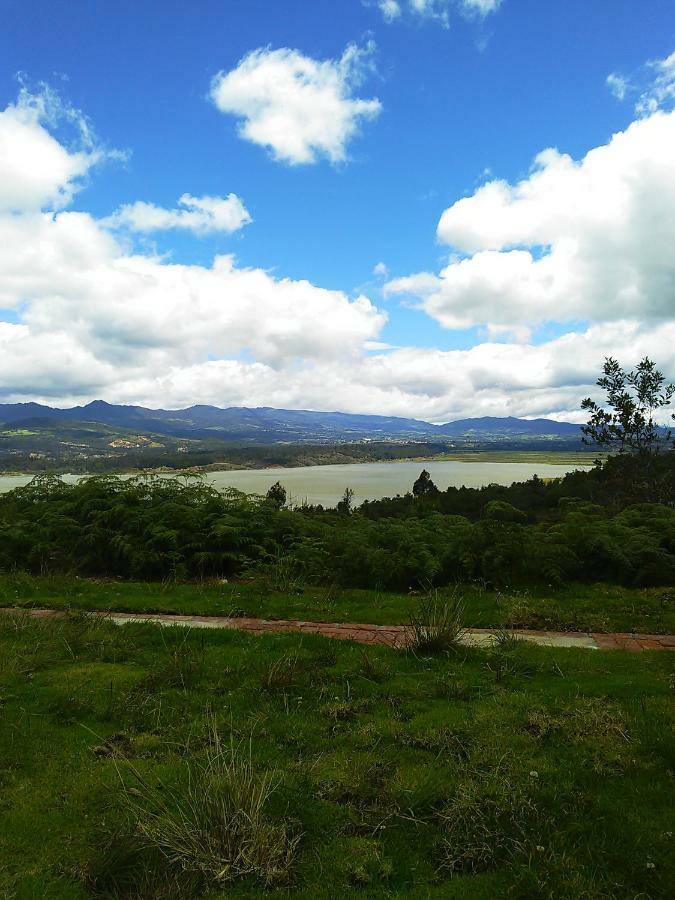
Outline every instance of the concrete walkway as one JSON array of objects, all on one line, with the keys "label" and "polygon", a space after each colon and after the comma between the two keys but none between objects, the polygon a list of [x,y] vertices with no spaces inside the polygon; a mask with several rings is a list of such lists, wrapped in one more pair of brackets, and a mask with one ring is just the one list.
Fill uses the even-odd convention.
[{"label": "concrete walkway", "polygon": [[[343,623],[309,622],[298,620],[287,620],[167,614],[106,612],[91,611],[91,615],[106,619],[120,625],[143,622],[169,626],[242,630],[256,634],[276,632],[299,632],[305,634],[316,634],[337,639],[350,640],[369,645],[379,644],[403,649],[410,639],[408,626]],[[543,646],[580,648],[600,650],[623,650],[631,652],[675,650],[675,635],[655,635],[616,633],[554,632],[519,629],[508,630],[508,634]],[[463,632],[461,642],[469,646],[490,646],[501,632],[495,629],[468,629]],[[40,619],[67,614],[57,610],[4,608],[2,612],[27,613]]]}]

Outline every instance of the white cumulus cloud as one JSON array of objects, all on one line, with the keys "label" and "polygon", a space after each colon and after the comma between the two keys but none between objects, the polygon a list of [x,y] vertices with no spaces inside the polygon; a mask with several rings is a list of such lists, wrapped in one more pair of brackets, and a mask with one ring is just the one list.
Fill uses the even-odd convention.
[{"label": "white cumulus cloud", "polygon": [[231,192],[226,198],[209,196],[197,197],[185,193],[178,200],[179,209],[167,209],[148,202],[140,201],[124,205],[102,223],[112,228],[125,228],[135,232],[147,233],[168,230],[188,230],[199,236],[221,232],[230,233],[237,231],[252,221],[250,214],[239,197]]},{"label": "white cumulus cloud", "polygon": [[293,49],[258,49],[246,55],[232,71],[218,73],[211,83],[211,98],[221,112],[233,115],[240,119],[239,133],[242,138],[266,148],[276,160],[292,165],[311,164],[324,157],[333,163],[343,162],[347,157],[347,147],[351,139],[358,133],[362,123],[376,118],[382,109],[378,99],[361,99],[354,96],[354,91],[362,82],[365,71],[372,66],[373,43],[363,48],[350,44],[338,60],[315,60]]},{"label": "white cumulus cloud", "polygon": [[35,337],[63,330],[102,360],[120,366],[153,365],[164,366],[173,362],[193,362],[200,357],[248,354],[274,365],[300,358],[347,358],[360,351],[365,341],[376,339],[385,318],[363,295],[351,301],[341,292],[325,290],[305,281],[277,279],[260,269],[241,269],[230,256],[218,256],[211,267],[171,264],[147,255],[128,254],[86,213],[62,212],[0,218],[0,305],[22,309],[21,321]]},{"label": "white cumulus cloud", "polygon": [[[675,375],[675,324],[659,316],[642,316],[642,309],[591,325],[587,329],[533,346],[512,313],[491,321],[490,339],[462,351],[389,346],[381,338],[386,316],[367,298],[324,289],[304,280],[278,278],[259,268],[240,268],[231,256],[219,256],[208,266],[171,263],[146,253],[135,253],[88,213],[62,209],[67,190],[77,182],[71,158],[81,151],[56,142],[65,156],[60,178],[53,177],[48,191],[26,191],[0,212],[0,310],[12,310],[0,324],[0,402],[35,400],[64,406],[96,399],[174,408],[199,403],[320,409],[412,416],[437,422],[478,415],[578,417],[580,399],[592,392],[604,355],[614,355],[630,366],[649,353],[671,380]],[[531,276],[529,267],[544,260],[519,245],[526,240],[548,240],[557,254],[567,252],[571,276],[558,258],[550,278],[573,277],[585,291],[587,273],[578,269],[577,250],[560,245],[564,206],[554,202],[555,217],[541,212],[541,198],[560,194],[537,183],[536,174],[568,173],[569,217],[583,225],[581,237],[586,237],[591,215],[582,200],[591,182],[578,186],[570,173],[584,172],[589,157],[576,164],[553,155],[538,164],[531,187],[503,186],[490,200],[500,227],[476,222],[470,206],[464,218],[449,217],[447,226],[466,255],[448,266],[479,265],[483,253],[497,258],[496,269],[481,273],[507,306],[521,302],[514,286]],[[667,278],[672,254],[663,252],[668,235],[671,162],[665,149],[661,162],[644,148],[668,139],[664,112],[638,122],[621,153],[599,157],[598,168],[632,172],[632,179],[607,182],[606,189],[620,189],[613,212],[624,229],[627,221],[645,237],[646,271],[660,268]],[[425,274],[408,279],[428,300],[438,291],[444,275]],[[30,126],[48,161],[54,149],[45,121],[34,120]],[[442,303],[436,315],[462,315],[473,322],[475,314]],[[506,326],[518,330],[520,343],[496,343]],[[635,265],[633,237],[620,244],[629,266]],[[607,230],[608,214],[599,203],[597,231]],[[604,262],[608,273],[621,263],[614,248]],[[476,289],[471,269],[456,290]],[[8,146],[3,158],[16,159],[17,147]],[[20,133],[10,128],[8,141],[24,141]],[[533,204],[524,217],[520,208],[526,197]],[[497,299],[483,307],[493,313]],[[536,277],[529,298],[536,300]],[[0,185],[7,175],[0,165]]]},{"label": "white cumulus cloud", "polygon": [[[8,105],[4,111],[0,111],[0,212],[11,212],[17,210],[65,207],[83,184],[83,180],[91,168],[108,157],[122,154],[106,151],[96,143],[85,117],[78,111],[62,103],[57,94],[42,84],[36,93],[22,87],[16,102]],[[74,132],[74,148],[68,149],[53,136],[44,125],[68,124]]]},{"label": "white cumulus cloud", "polygon": [[675,256],[672,249],[675,230],[675,112],[657,112],[632,124],[578,161],[552,148],[539,153],[529,176],[516,184],[493,179],[470,196],[456,202],[442,213],[437,231],[439,239],[453,249],[453,255],[438,275],[423,273],[388,282],[387,292],[416,294],[425,310],[447,328],[461,328],[478,325],[521,328],[551,320],[562,322],[573,320],[608,321],[629,318],[659,319],[672,316],[675,293]]},{"label": "white cumulus cloud", "polygon": [[[58,176],[53,171],[48,190],[16,192],[10,206],[0,213],[0,310],[13,310],[12,320],[1,323],[0,396],[52,396],[124,393],[125,385],[203,363],[208,360],[256,360],[256,364],[273,369],[358,358],[379,335],[386,318],[364,295],[349,299],[343,292],[323,289],[303,280],[276,278],[261,269],[238,267],[231,256],[217,256],[211,266],[173,264],[148,254],[129,252],[104,225],[85,212],[61,210],[75,171],[80,173],[79,153],[60,144],[37,117],[27,121],[32,144],[45,150],[35,158],[36,167],[56,155],[61,162]],[[188,198],[181,198],[192,227],[227,227],[232,205],[224,212],[217,198]],[[182,210],[140,210],[140,217],[128,221],[135,228],[175,227]],[[3,160],[15,160],[25,144],[24,131],[11,128],[4,133]],[[8,173],[0,166],[0,185]],[[234,206],[235,219],[243,214]],[[50,201],[52,209],[39,209]],[[208,217],[204,223],[193,215]],[[231,387],[222,385],[225,396]]]}]

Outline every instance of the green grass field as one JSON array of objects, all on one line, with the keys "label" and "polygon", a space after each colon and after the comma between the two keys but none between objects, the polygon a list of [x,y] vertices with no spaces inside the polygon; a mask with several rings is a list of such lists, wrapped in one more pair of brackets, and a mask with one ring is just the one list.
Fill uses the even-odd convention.
[{"label": "green grass field", "polygon": [[[272,582],[176,584],[90,580],[66,577],[35,577],[18,574],[0,576],[0,606],[28,606],[80,610],[99,610],[248,616],[381,624],[406,624],[419,599],[419,595],[325,587],[306,587],[301,590]],[[463,596],[467,625],[478,627],[518,626],[553,630],[636,631],[646,633],[675,633],[675,591],[668,589],[631,589],[607,585],[572,585],[561,589],[542,592],[486,591],[472,585],[458,587],[455,591]]]},{"label": "green grass field", "polygon": [[49,621],[3,613],[0,622],[0,896],[15,898],[335,897],[578,898],[664,898],[673,884],[673,816],[672,664],[668,654],[551,650],[505,641],[492,651],[464,650],[431,658],[317,638],[280,635],[257,638],[234,632],[198,632],[144,625],[119,626],[81,616]]}]

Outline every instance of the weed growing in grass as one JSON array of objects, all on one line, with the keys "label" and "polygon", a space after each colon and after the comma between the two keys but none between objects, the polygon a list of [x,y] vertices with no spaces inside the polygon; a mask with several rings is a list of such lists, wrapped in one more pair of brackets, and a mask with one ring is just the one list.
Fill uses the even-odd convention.
[{"label": "weed growing in grass", "polygon": [[470,683],[453,672],[449,672],[441,677],[437,678],[434,685],[434,695],[438,698],[461,702],[468,703],[487,694],[489,692],[483,685]]},{"label": "weed growing in grass", "polygon": [[401,698],[394,694],[384,694],[382,699],[392,719],[398,722],[407,722],[412,718],[413,714],[407,707]]},{"label": "weed growing in grass", "polygon": [[276,659],[272,660],[264,669],[262,677],[262,688],[268,691],[275,691],[280,690],[285,691],[296,685],[299,679],[301,667],[299,661],[299,656],[297,651],[284,654]]},{"label": "weed growing in grass", "polygon": [[421,750],[434,754],[438,758],[467,760],[470,754],[471,738],[465,733],[459,732],[447,727],[428,728],[423,731],[403,731],[397,736],[397,741],[403,746]]},{"label": "weed growing in grass", "polygon": [[379,660],[372,657],[365,649],[360,651],[359,674],[365,679],[376,683],[380,683],[387,679],[390,675],[389,669]]},{"label": "weed growing in grass", "polygon": [[328,704],[321,709],[322,714],[328,719],[335,722],[341,722],[350,721],[356,719],[358,710],[357,706],[349,701],[339,701]]},{"label": "weed growing in grass", "polygon": [[312,653],[308,660],[308,666],[315,668],[325,668],[335,666],[338,661],[338,655],[334,646],[330,642],[326,641],[323,647]]},{"label": "weed growing in grass", "polygon": [[660,896],[660,894],[637,894],[622,891],[623,885],[612,883],[598,865],[592,863],[586,868],[576,854],[567,852],[558,848],[552,849],[540,844],[530,850],[528,856],[523,857],[521,866],[512,868],[512,896],[534,900],[614,900],[618,897],[647,898]]},{"label": "weed growing in grass", "polygon": [[409,623],[408,649],[414,654],[423,656],[450,652],[458,649],[463,635],[464,609],[462,598],[454,593],[449,599],[441,598],[437,590],[431,590],[419,603],[417,612],[411,613]]},{"label": "weed growing in grass", "polygon": [[332,582],[326,586],[321,597],[321,604],[324,609],[333,609],[340,597],[340,590],[339,586],[336,582]]},{"label": "weed growing in grass", "polygon": [[306,586],[306,579],[303,566],[296,558],[278,550],[263,564],[249,574],[260,580],[271,590],[292,594],[302,594]]},{"label": "weed growing in grass", "polygon": [[492,649],[504,653],[517,652],[522,646],[522,638],[510,629],[502,628],[494,631],[492,638]]},{"label": "weed growing in grass", "polygon": [[90,750],[93,755],[97,757],[110,758],[124,758],[129,757],[134,749],[132,742],[127,734],[121,732],[110,734],[102,743],[90,746]]},{"label": "weed growing in grass", "polygon": [[504,612],[505,621],[512,626],[522,626],[532,621],[532,616],[539,613],[536,602],[533,601],[528,591],[520,591],[512,589],[507,593],[497,590],[495,594],[498,607]]},{"label": "weed growing in grass", "polygon": [[154,693],[166,689],[178,689],[184,691],[193,686],[203,672],[204,666],[204,636],[201,632],[197,641],[190,630],[175,626],[170,629],[160,631],[164,652],[146,682],[146,688]]},{"label": "weed growing in grass", "polygon": [[5,652],[0,657],[0,674],[4,676],[21,675],[32,677],[33,673],[48,668],[61,658],[63,650],[62,636],[64,623],[51,620],[47,626],[46,621],[35,619],[26,613],[18,612],[0,616],[0,638],[6,646]]},{"label": "weed growing in grass", "polygon": [[343,860],[341,867],[348,883],[356,889],[366,888],[374,882],[379,883],[386,882],[391,875],[393,868],[391,861],[383,857],[382,848],[378,841],[370,839],[349,836],[343,839]]},{"label": "weed growing in grass", "polygon": [[395,766],[392,760],[385,760],[367,755],[350,754],[350,756],[337,755],[324,761],[325,769],[316,775],[314,790],[317,796],[343,806],[351,807],[351,815],[343,827],[344,832],[372,834],[373,826],[369,819],[369,813],[373,813],[377,821],[381,821],[383,811],[394,812],[390,790],[392,776]]},{"label": "weed growing in grass", "polygon": [[50,699],[46,707],[48,714],[58,723],[62,725],[71,725],[82,719],[91,717],[95,714],[94,697],[94,690],[81,683],[71,684],[66,677],[63,689]]},{"label": "weed growing in grass", "polygon": [[532,648],[509,632],[499,632],[486,658],[485,666],[497,685],[516,678],[532,678],[541,668],[540,664],[533,661]]},{"label": "weed growing in grass", "polygon": [[225,746],[214,726],[210,744],[201,763],[189,759],[184,765],[181,778],[172,784],[145,777],[136,767],[130,767],[130,776],[123,780],[123,801],[138,848],[159,852],[170,875],[186,875],[207,885],[219,885],[250,876],[268,883],[287,881],[300,838],[283,819],[274,819],[269,813],[270,801],[280,787],[280,778],[275,772],[258,772],[252,763],[251,748],[232,742]]},{"label": "weed growing in grass", "polygon": [[605,697],[599,698],[585,698],[581,700],[571,715],[571,732],[575,740],[582,740],[588,738],[596,738],[606,739],[613,743],[618,741],[625,742],[631,742],[624,717],[621,711],[614,702]]},{"label": "weed growing in grass", "polygon": [[640,742],[645,752],[656,758],[660,758],[671,772],[675,771],[675,732],[669,719],[669,703],[660,702],[643,697],[636,701],[629,707],[628,718],[631,730]]},{"label": "weed growing in grass", "polygon": [[134,836],[126,833],[103,834],[99,842],[100,852],[82,868],[81,879],[85,884],[88,894],[102,900],[171,900],[184,896],[195,896],[198,886],[195,878],[187,873],[169,871],[161,853],[140,847]]},{"label": "weed growing in grass", "polygon": [[519,780],[497,770],[486,773],[473,772],[459,784],[453,797],[439,816],[444,833],[441,849],[441,867],[456,872],[484,872],[512,859],[518,854],[526,855],[530,846],[540,842],[545,818],[535,799],[531,785],[525,785]]},{"label": "weed growing in grass", "polygon": [[119,718],[123,720],[127,728],[150,732],[159,730],[164,723],[166,707],[167,707],[161,694],[155,692],[152,681],[148,678],[133,686],[125,695],[120,698],[116,711]]},{"label": "weed growing in grass", "polygon": [[321,708],[321,714],[331,721],[337,722],[355,720],[358,714],[369,710],[373,705],[374,701],[370,698],[362,698],[360,699],[337,701],[327,704]]},{"label": "weed growing in grass", "polygon": [[606,698],[579,698],[572,707],[558,710],[531,708],[528,712],[524,729],[531,735],[539,739],[547,739],[554,736],[559,740],[565,740],[577,743],[590,739],[596,743],[607,742],[613,745],[619,743],[630,743],[631,738],[623,715],[615,703]]}]

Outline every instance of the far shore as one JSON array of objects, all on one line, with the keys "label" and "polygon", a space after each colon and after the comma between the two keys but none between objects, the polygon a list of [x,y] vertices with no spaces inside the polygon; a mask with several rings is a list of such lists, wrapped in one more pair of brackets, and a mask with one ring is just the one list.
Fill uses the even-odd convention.
[{"label": "far shore", "polygon": [[463,450],[455,453],[449,452],[435,455],[421,456],[413,456],[391,460],[374,460],[344,459],[339,462],[319,462],[308,465],[287,465],[277,464],[265,466],[228,464],[224,461],[201,466],[186,466],[182,468],[156,467],[151,469],[123,468],[115,470],[95,472],[76,472],[54,469],[37,472],[13,471],[0,471],[0,477],[32,477],[43,474],[67,475],[73,477],[89,477],[97,475],[123,475],[127,476],[148,475],[181,475],[241,471],[283,471],[321,466],[338,465],[366,465],[387,463],[393,465],[415,462],[421,463],[446,461],[461,462],[520,463],[540,463],[550,465],[568,465],[572,464],[590,466],[599,458],[604,460],[609,455],[605,452],[550,450]]}]

